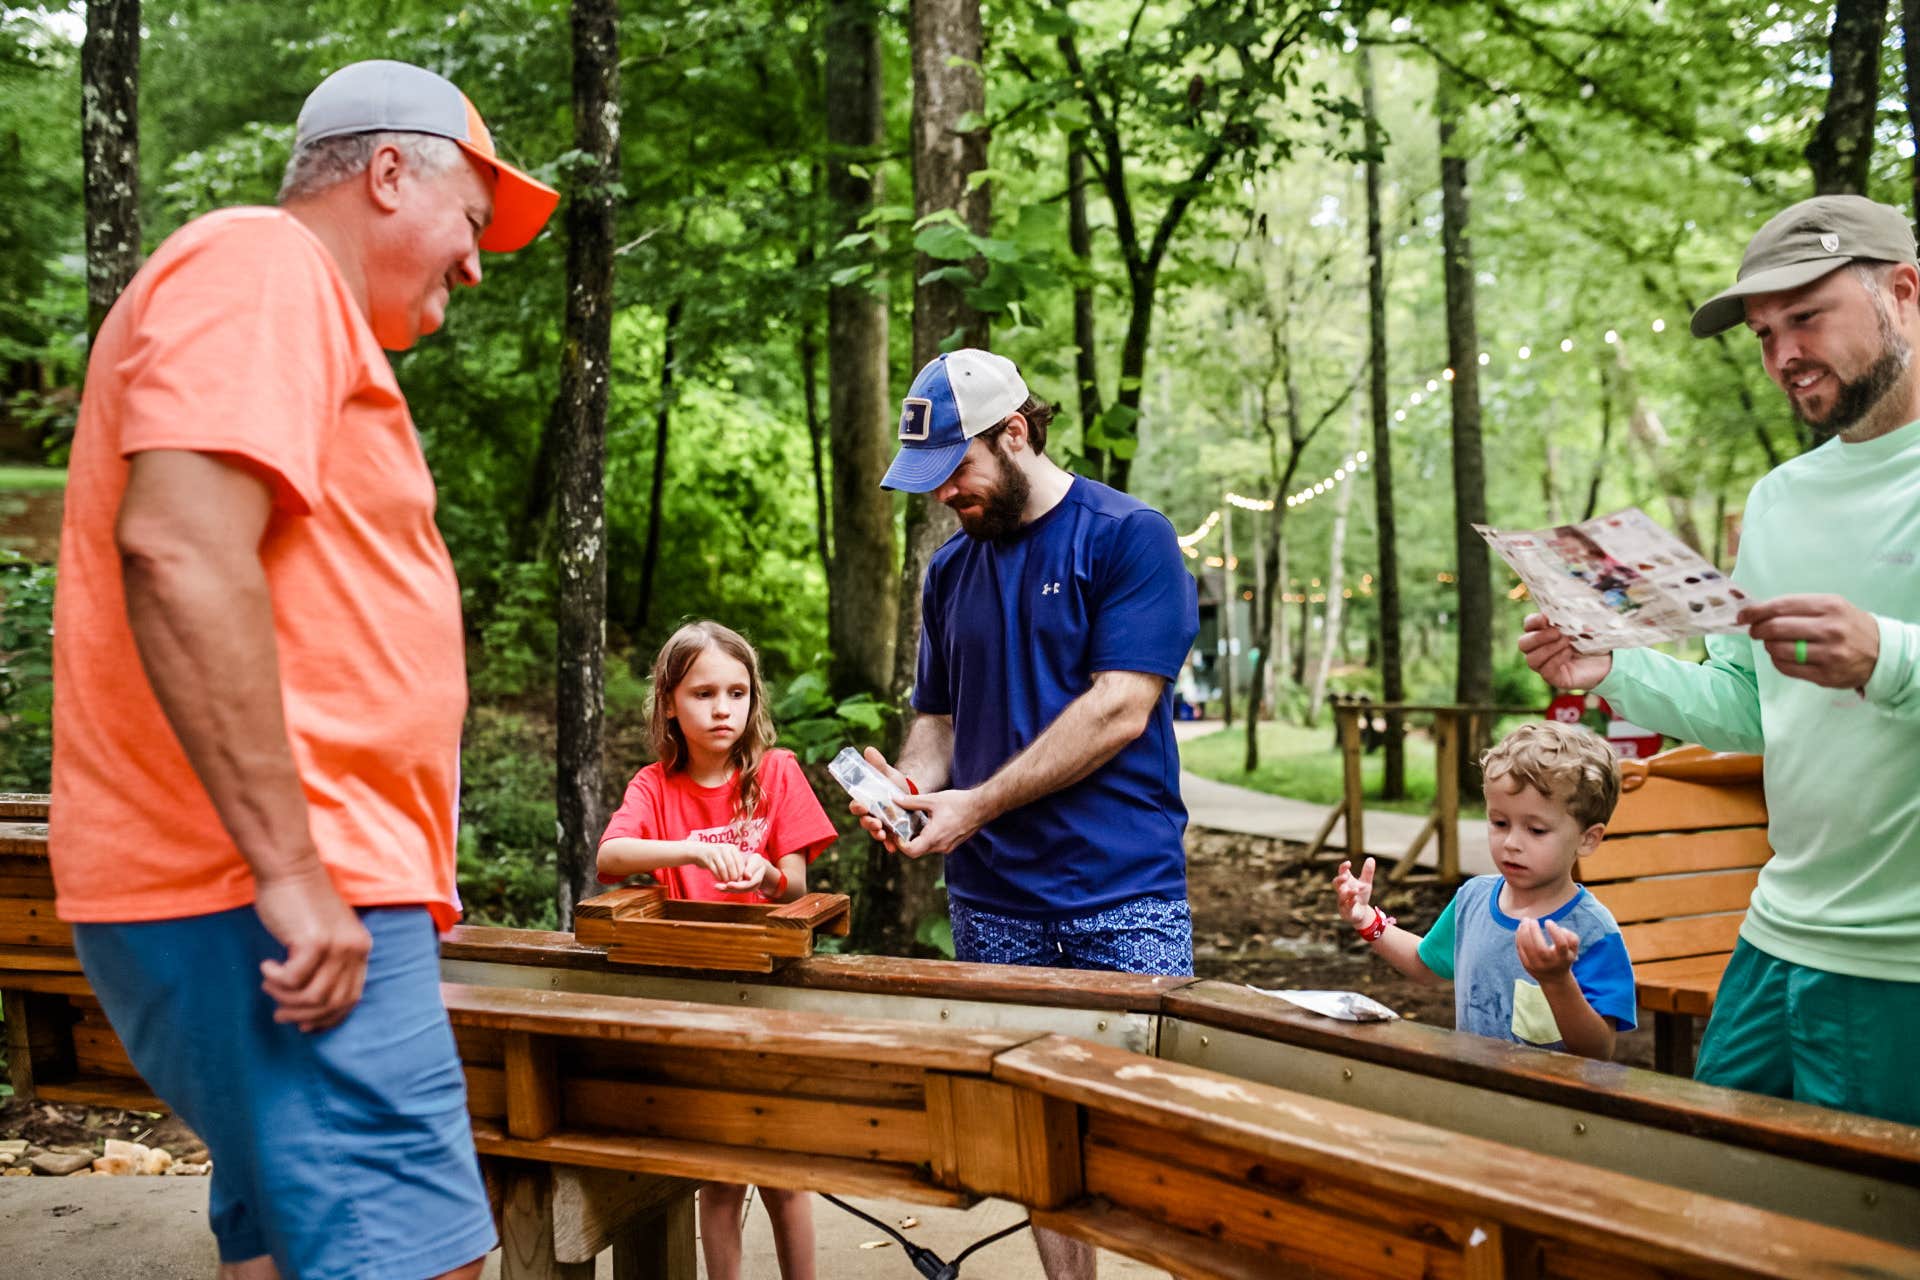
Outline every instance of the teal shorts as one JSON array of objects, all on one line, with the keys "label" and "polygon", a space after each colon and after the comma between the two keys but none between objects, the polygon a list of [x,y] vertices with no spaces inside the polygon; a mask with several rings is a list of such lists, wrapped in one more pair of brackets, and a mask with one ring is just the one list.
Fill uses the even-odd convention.
[{"label": "teal shorts", "polygon": [[1838,974],[1781,960],[1741,940],[1723,977],[1696,1065],[1695,1078],[1700,1082],[1800,1101],[1912,1125],[1920,1124],[1920,1088],[1916,1087],[1916,1062],[1920,1062],[1920,984]]},{"label": "teal shorts", "polygon": [[213,1159],[209,1218],[223,1263],[270,1255],[282,1277],[304,1280],[424,1280],[471,1262],[493,1249],[495,1234],[471,1134],[464,1077],[440,991],[437,935],[424,907],[370,908],[359,913],[373,940],[363,996],[343,1023],[312,1034],[273,1021],[274,1004],[261,990],[260,961],[286,955],[249,906],[210,915],[139,923],[75,925],[75,941],[85,972],[133,1063],[152,1088],[205,1142]]}]

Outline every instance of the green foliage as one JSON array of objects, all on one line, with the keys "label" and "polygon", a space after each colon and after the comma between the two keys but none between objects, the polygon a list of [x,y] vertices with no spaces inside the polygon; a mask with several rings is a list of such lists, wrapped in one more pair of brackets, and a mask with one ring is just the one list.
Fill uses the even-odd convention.
[{"label": "green foliage", "polygon": [[52,736],[52,613],[55,577],[53,566],[36,564],[8,550],[0,553],[0,725],[0,790],[45,792],[50,788]]},{"label": "green foliage", "polygon": [[830,695],[827,677],[821,670],[803,672],[770,698],[770,708],[781,744],[793,750],[803,762],[815,763],[829,759],[844,746],[863,746],[875,742],[884,732],[886,719],[893,708],[865,693],[837,701]]},{"label": "green foliage", "polygon": [[476,591],[464,592],[469,619],[478,618],[477,643],[469,648],[469,679],[471,695],[481,699],[498,698],[537,688],[551,680],[555,667],[556,628],[551,568],[534,562],[502,565],[491,581],[495,593],[487,610],[476,609]]},{"label": "green foliage", "polygon": [[955,947],[950,917],[943,913],[924,917],[917,923],[914,940],[922,947],[938,953],[947,960],[955,958]]},{"label": "green foliage", "polygon": [[462,794],[458,855],[458,885],[469,923],[542,928],[554,927],[555,841],[556,824],[555,775],[551,744],[544,728],[525,715],[477,707],[470,715],[461,750]]}]

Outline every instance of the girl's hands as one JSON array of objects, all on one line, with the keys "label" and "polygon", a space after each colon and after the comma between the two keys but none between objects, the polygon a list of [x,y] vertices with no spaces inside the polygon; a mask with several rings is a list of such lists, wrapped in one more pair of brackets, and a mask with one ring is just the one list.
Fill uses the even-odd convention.
[{"label": "girl's hands", "polygon": [[1340,913],[1356,930],[1364,928],[1374,919],[1374,909],[1370,901],[1376,862],[1372,857],[1366,857],[1360,877],[1352,875],[1350,861],[1343,861],[1338,868],[1335,883]]},{"label": "girl's hands", "polygon": [[769,897],[778,883],[779,875],[777,867],[762,855],[755,853],[744,853],[743,857],[744,867],[739,877],[732,881],[719,881],[716,876],[716,887],[725,893],[760,893]]},{"label": "girl's hands", "polygon": [[730,843],[699,843],[692,861],[708,872],[722,890],[739,891],[731,887],[747,876],[750,860],[765,861],[757,856],[749,853]]}]

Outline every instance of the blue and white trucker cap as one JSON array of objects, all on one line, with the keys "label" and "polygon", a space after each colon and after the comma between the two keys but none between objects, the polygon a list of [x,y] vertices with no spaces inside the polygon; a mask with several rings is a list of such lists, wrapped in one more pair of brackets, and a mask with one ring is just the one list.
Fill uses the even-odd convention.
[{"label": "blue and white trucker cap", "polygon": [[964,348],[936,357],[921,370],[903,401],[899,429],[900,448],[881,483],[883,488],[915,493],[926,493],[942,485],[958,466],[971,440],[1003,421],[1027,400],[1029,392],[1015,365],[1006,358],[984,350]]}]

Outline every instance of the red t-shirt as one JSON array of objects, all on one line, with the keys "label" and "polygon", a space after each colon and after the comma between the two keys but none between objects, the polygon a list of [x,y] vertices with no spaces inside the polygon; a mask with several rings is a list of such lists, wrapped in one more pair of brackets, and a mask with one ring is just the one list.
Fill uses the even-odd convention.
[{"label": "red t-shirt", "polygon": [[[656,840],[691,840],[712,843],[733,843],[734,778],[717,787],[698,786],[683,769],[668,773],[657,763],[642,768],[627,787],[621,806],[611,818],[600,842],[622,837]],[[762,797],[739,847],[777,864],[786,854],[803,854],[810,863],[838,837],[792,752],[773,749],[764,756],[759,771]],[[682,865],[654,871],[654,878],[675,899],[752,902],[768,901],[761,893],[721,893],[710,873],[700,866]],[[602,876],[603,883],[619,882]]]}]

